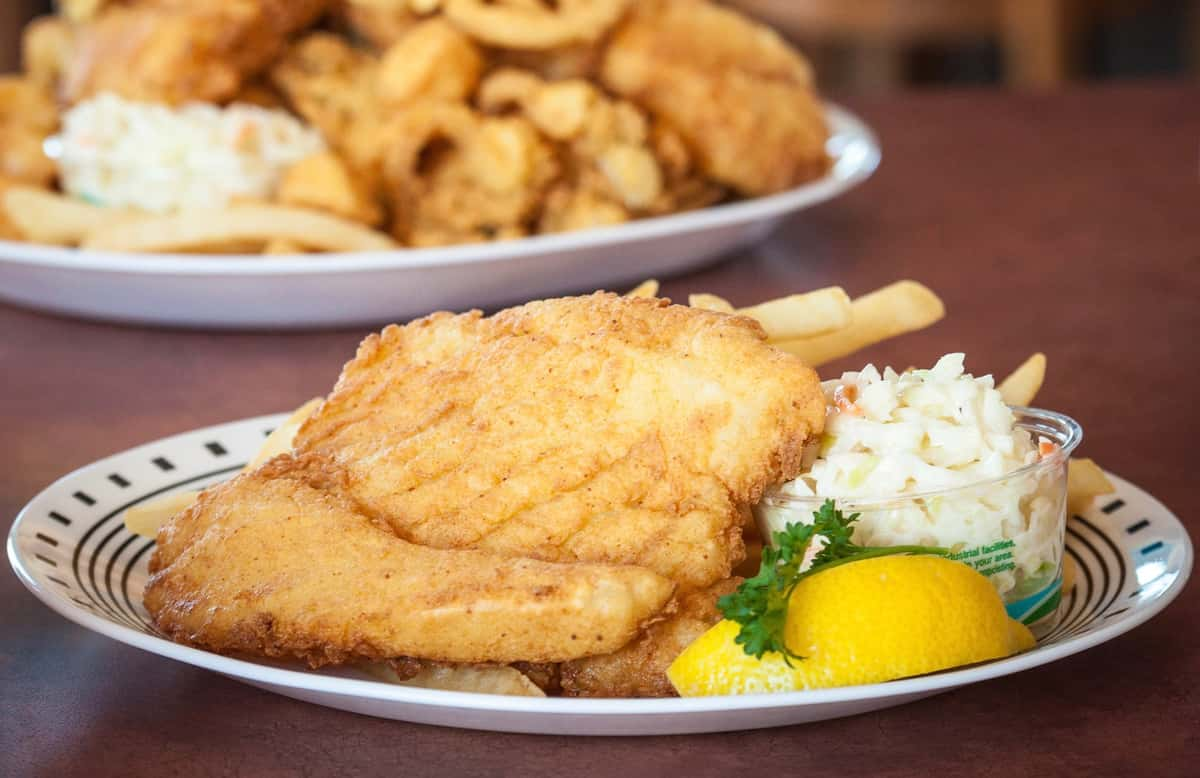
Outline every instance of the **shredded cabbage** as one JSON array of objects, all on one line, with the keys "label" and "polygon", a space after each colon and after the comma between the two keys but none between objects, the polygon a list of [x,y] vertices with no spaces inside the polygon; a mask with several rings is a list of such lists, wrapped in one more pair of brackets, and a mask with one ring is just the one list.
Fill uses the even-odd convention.
[{"label": "shredded cabbage", "polygon": [[198,102],[175,108],[157,104],[132,102],[107,93],[78,104],[64,114],[62,131],[48,142],[58,164],[63,190],[90,203],[163,213],[192,208],[220,208],[236,198],[266,198],[272,194],[285,168],[325,148],[318,132],[284,112],[247,105],[217,106]]},{"label": "shredded cabbage", "polygon": [[[1048,564],[1057,570],[1062,551],[1062,488],[1054,474],[1030,473],[994,481],[1039,460],[1038,441],[1019,425],[989,376],[974,377],[964,371],[964,354],[945,354],[931,369],[897,372],[888,367],[881,372],[872,365],[822,384],[829,408],[825,433],[809,453],[809,465],[798,478],[781,486],[781,497],[853,500],[888,500],[883,506],[862,511],[855,534],[856,542],[872,545],[931,545],[969,549],[991,549],[976,557],[1002,594],[1025,591],[1025,580],[1044,577]],[[776,529],[797,518],[784,509],[765,507],[760,511]],[[956,488],[938,496],[905,500],[904,496]]]}]

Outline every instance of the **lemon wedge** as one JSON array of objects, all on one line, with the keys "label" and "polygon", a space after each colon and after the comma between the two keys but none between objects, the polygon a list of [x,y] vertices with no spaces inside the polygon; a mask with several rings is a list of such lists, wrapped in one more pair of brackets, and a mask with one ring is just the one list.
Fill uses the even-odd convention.
[{"label": "lemon wedge", "polygon": [[682,697],[801,690],[883,682],[1006,657],[1033,647],[1036,639],[1024,625],[1008,617],[1001,599],[989,580],[965,564],[934,556],[886,556],[841,565],[803,579],[790,596],[785,632],[786,646],[805,659],[786,664],[782,655],[772,652],[759,659],[749,656],[734,641],[740,625],[725,619],[690,645],[670,666],[667,675]]}]

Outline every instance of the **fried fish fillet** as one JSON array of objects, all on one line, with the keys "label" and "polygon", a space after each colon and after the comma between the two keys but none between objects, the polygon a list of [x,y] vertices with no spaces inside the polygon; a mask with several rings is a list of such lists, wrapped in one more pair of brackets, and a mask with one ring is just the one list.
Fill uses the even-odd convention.
[{"label": "fried fish fillet", "polygon": [[205,492],[198,502],[161,529],[143,601],[159,629],[179,641],[218,651],[301,658],[316,666],[358,658],[383,659],[409,655],[454,662],[558,661],[619,648],[636,634],[641,624],[662,608],[674,588],[669,581],[644,568],[593,564],[559,565],[481,551],[432,549],[408,543],[357,511],[314,464],[282,455],[253,472]]},{"label": "fried fish fillet", "polygon": [[582,658],[564,663],[560,668],[559,684],[564,695],[582,697],[667,697],[677,695],[666,674],[667,669],[683,650],[722,618],[716,606],[717,599],[734,591],[742,581],[735,577],[721,581],[706,589],[689,593],[679,598],[666,618],[649,625],[639,636],[617,651],[607,654]]},{"label": "fried fish fillet", "polygon": [[741,507],[757,500],[765,487],[796,475],[804,443],[823,425],[824,405],[815,373],[799,361],[769,346],[759,325],[751,319],[671,305],[665,300],[626,298],[600,293],[591,296],[534,302],[485,319],[477,312],[457,316],[443,313],[366,338],[324,405],[303,425],[295,440],[296,451],[321,454],[346,475],[347,492],[366,514],[388,524],[401,539],[436,548],[475,548],[558,563],[594,562],[645,566],[687,588],[704,588],[726,577],[742,557]]},{"label": "fried fish fillet", "polygon": [[65,65],[60,95],[67,102],[74,102],[108,90],[128,99],[176,104],[188,101],[223,102],[233,97],[244,82],[262,70],[280,54],[289,36],[313,24],[325,11],[333,0],[219,0],[195,3],[188,0],[141,0],[135,4],[107,7],[76,30]]},{"label": "fried fish fillet", "polygon": [[[824,404],[816,374],[795,358],[768,345],[760,327],[751,319],[598,292],[591,296],[534,302],[484,319],[479,313],[434,315],[366,338],[327,400],[300,429],[292,452],[213,490],[161,528],[145,602],[157,626],[175,639],[216,650],[302,657],[315,664],[361,658],[490,663],[552,663],[617,652],[653,623],[667,621],[681,608],[671,598],[700,590],[725,580],[741,557],[745,508],[768,485],[795,476],[804,444],[823,424]],[[694,619],[650,632],[671,646],[696,629]],[[660,676],[667,648],[650,656],[640,647],[629,660]],[[594,683],[577,672],[572,693],[599,693],[610,684],[597,669]]]},{"label": "fried fish fillet", "polygon": [[696,153],[706,174],[750,196],[774,193],[824,174],[829,163],[824,147],[828,134],[808,63],[775,32],[731,10],[704,0],[648,0],[638,3],[614,35],[601,64],[601,78],[609,89],[642,105],[677,129]]}]

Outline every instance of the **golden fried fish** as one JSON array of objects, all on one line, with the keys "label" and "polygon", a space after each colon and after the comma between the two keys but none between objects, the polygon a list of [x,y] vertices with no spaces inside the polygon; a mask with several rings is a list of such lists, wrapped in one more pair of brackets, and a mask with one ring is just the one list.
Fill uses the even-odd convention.
[{"label": "golden fried fish", "polygon": [[160,531],[144,600],[159,629],[177,640],[218,651],[301,658],[316,666],[359,658],[384,659],[408,655],[453,662],[558,661],[619,648],[670,598],[672,583],[641,567],[601,565],[558,565],[481,551],[448,551],[414,545],[395,536],[388,527],[361,514],[314,463],[282,455],[253,472],[212,489]]},{"label": "golden fried fish", "polygon": [[558,562],[598,562],[642,565],[689,587],[705,587],[727,576],[743,555],[741,506],[757,500],[763,489],[797,473],[803,445],[823,424],[824,404],[815,373],[798,360],[769,346],[759,325],[751,319],[671,305],[664,300],[598,295],[533,302],[484,319],[478,312],[455,316],[445,312],[368,338],[345,369],[330,397],[297,433],[296,451],[322,454],[347,475],[347,491],[363,510],[411,542],[442,548],[476,548]]},{"label": "golden fried fish", "polygon": [[703,0],[647,0],[639,3],[615,33],[601,66],[601,79],[609,89],[649,109],[654,115],[669,122],[696,152],[705,174],[749,196],[774,193],[824,174],[829,164],[824,147],[828,134],[808,63],[777,34],[735,12]]},{"label": "golden fried fish", "polygon": [[732,567],[742,559],[745,509],[766,487],[796,475],[803,446],[823,426],[824,402],[815,373],[795,358],[770,346],[758,324],[749,318],[671,305],[670,301],[601,294],[535,302],[492,315],[440,313],[366,338],[329,397],[298,432],[293,451],[206,493],[195,506],[172,518],[160,531],[145,602],[157,626],[178,640],[218,650],[304,658],[315,664],[354,659],[550,663],[616,653],[649,627],[662,649],[639,644],[613,662],[642,667],[641,681],[614,687],[610,664],[568,667],[572,694],[661,690],[661,667],[674,646],[711,616],[713,593],[728,587]]},{"label": "golden fried fish", "polygon": [[261,71],[281,53],[289,36],[317,21],[333,0],[218,0],[214,2],[189,2],[185,0],[157,0],[130,6],[118,5],[104,9],[76,30],[61,85],[62,99],[70,103],[108,91],[129,99],[177,104],[189,101],[221,102],[234,96],[244,82]]}]

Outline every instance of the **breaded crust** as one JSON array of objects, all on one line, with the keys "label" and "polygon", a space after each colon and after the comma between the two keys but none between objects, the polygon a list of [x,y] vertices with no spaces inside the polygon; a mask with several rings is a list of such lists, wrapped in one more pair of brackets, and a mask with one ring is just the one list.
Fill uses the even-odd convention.
[{"label": "breaded crust", "polygon": [[[756,321],[742,317],[601,293],[532,303],[492,316],[439,314],[366,338],[328,399],[301,428],[293,451],[206,493],[161,529],[144,600],[157,626],[174,639],[218,651],[299,657],[315,665],[359,659],[483,663],[553,663],[615,653],[653,624],[648,638],[607,664],[570,669],[570,693],[663,693],[661,668],[681,635],[694,633],[702,619],[672,620],[676,592],[685,614],[693,613],[690,591],[712,606],[711,586],[727,587],[732,566],[742,558],[745,509],[768,486],[797,474],[804,444],[824,423],[824,402],[815,373],[795,358],[770,346]],[[617,686],[604,674],[613,666],[642,665],[634,680]]]},{"label": "breaded crust", "polygon": [[769,346],[758,324],[751,319],[671,305],[666,300],[632,299],[599,293],[590,296],[534,302],[484,319],[478,312],[457,316],[437,314],[404,327],[390,327],[364,341],[324,406],[300,429],[296,450],[321,454],[346,476],[347,492],[365,513],[389,524],[399,537],[437,548],[475,548],[557,562],[597,562],[646,566],[688,588],[703,588],[728,576],[743,554],[739,517],[742,507],[758,499],[765,487],[796,475],[804,443],[823,425],[824,403],[815,373],[795,358]]},{"label": "breaded crust", "polygon": [[310,470],[313,464],[282,455],[254,472],[207,491],[197,504],[173,519],[161,532],[144,601],[158,628],[174,639],[217,651],[300,658],[315,666],[358,658],[383,659],[404,656],[459,662],[558,661],[613,650],[625,644],[671,598],[671,582],[643,568],[585,564],[559,565],[471,550],[440,550],[410,544],[354,510],[353,506]]}]

